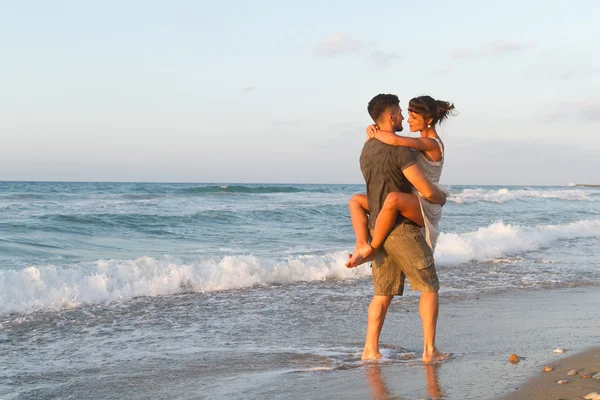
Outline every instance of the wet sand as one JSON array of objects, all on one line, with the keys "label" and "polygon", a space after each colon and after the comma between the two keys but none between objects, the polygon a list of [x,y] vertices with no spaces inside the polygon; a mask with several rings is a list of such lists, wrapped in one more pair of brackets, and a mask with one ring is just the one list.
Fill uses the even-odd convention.
[{"label": "wet sand", "polygon": [[[265,384],[269,389],[248,390],[245,394],[248,398],[259,398],[276,392],[275,398],[287,399],[304,398],[319,399],[334,398],[357,399],[499,399],[503,398],[536,399],[559,399],[563,397],[548,397],[542,392],[529,391],[527,381],[540,373],[544,365],[557,365],[556,377],[569,368],[558,361],[597,345],[600,328],[600,292],[597,287],[555,290],[542,290],[496,294],[458,301],[448,299],[448,294],[442,296],[440,318],[438,328],[438,346],[440,350],[452,353],[451,358],[439,364],[425,365],[419,361],[422,341],[416,299],[396,299],[388,313],[381,340],[383,353],[406,352],[414,354],[414,359],[400,362],[396,360],[354,366],[343,370],[285,373]],[[508,363],[508,357],[513,353],[518,354],[522,360],[517,364]],[[566,349],[564,354],[552,353],[558,347]],[[357,334],[363,335],[364,326],[356,326]],[[582,391],[581,397],[595,390]],[[554,375],[549,375],[543,379],[553,379]],[[600,381],[594,380],[595,384],[600,388]],[[522,397],[506,397],[515,394]]]},{"label": "wet sand", "polygon": [[[581,353],[562,358],[548,364],[550,366],[554,368],[553,371],[545,372],[541,371],[533,378],[526,383],[518,390],[500,398],[510,400],[549,399],[581,399],[585,396],[593,392],[600,393],[600,381],[593,378],[594,375],[600,373],[600,347],[595,347]],[[568,372],[573,370],[578,371],[576,375],[569,376]],[[557,382],[565,380],[569,382],[564,384],[558,384]]]},{"label": "wet sand", "polygon": [[[536,378],[556,380],[571,368],[570,357],[597,345],[600,329],[600,289],[593,286],[555,290],[506,291],[466,298],[453,298],[451,293],[442,293],[438,335],[439,350],[452,353],[452,357],[442,363],[426,365],[419,361],[422,349],[422,337],[417,297],[409,292],[406,297],[395,299],[388,313],[381,340],[382,353],[388,359],[373,363],[360,362],[370,296],[364,298],[349,312],[315,316],[306,333],[316,348],[282,350],[267,351],[263,348],[225,349],[216,352],[198,343],[167,354],[168,358],[153,357],[151,353],[131,362],[99,363],[99,367],[79,371],[76,379],[67,373],[47,375],[34,374],[19,378],[35,388],[19,394],[11,393],[7,385],[4,392],[0,380],[0,398],[4,400],[86,399],[93,400],[122,398],[133,399],[342,399],[350,400],[379,399],[487,399],[512,398],[541,399],[580,398],[593,390],[576,392],[578,397],[546,395],[542,390],[555,386],[550,382],[541,384],[541,389],[535,390]],[[133,330],[133,342],[125,344],[124,351],[140,338],[159,335],[146,327]],[[543,365],[555,365],[556,375],[541,375]],[[518,364],[508,363],[510,353],[517,353],[522,358]],[[557,346],[566,349],[565,355],[552,353]],[[581,368],[588,361],[574,361],[573,368]],[[74,351],[79,351],[78,338],[73,336]],[[197,301],[195,296],[184,297],[190,301]],[[187,332],[175,332],[183,339]],[[94,346],[82,350],[91,352]]]}]

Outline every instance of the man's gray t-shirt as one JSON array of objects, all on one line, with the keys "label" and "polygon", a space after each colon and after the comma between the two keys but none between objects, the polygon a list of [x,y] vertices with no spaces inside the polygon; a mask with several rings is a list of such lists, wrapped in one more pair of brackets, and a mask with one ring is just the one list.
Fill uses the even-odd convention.
[{"label": "man's gray t-shirt", "polygon": [[[376,220],[387,196],[391,192],[396,192],[411,193],[411,186],[405,177],[402,171],[416,162],[412,152],[409,148],[400,146],[391,146],[377,140],[373,139],[366,142],[361,153],[360,160],[361,170],[367,185],[367,196],[369,208],[369,228],[374,229]],[[414,222],[399,214],[395,224],[404,223],[416,225]]]}]

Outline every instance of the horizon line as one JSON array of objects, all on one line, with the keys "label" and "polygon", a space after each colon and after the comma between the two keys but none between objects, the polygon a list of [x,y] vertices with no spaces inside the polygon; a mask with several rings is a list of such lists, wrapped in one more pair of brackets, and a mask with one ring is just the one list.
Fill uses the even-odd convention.
[{"label": "horizon line", "polygon": [[[220,184],[239,185],[365,185],[365,183],[336,183],[292,182],[252,182],[218,181],[203,182],[197,181],[119,181],[105,180],[97,181],[75,180],[4,180],[0,179],[0,183],[77,183],[90,184],[94,183],[117,184],[199,184],[203,185],[212,184],[216,185]],[[580,183],[554,184],[511,184],[507,183],[495,184],[463,183],[442,183],[442,185],[457,186],[538,186],[573,187],[577,186],[582,187],[588,186],[593,187],[600,186],[600,184]]]}]

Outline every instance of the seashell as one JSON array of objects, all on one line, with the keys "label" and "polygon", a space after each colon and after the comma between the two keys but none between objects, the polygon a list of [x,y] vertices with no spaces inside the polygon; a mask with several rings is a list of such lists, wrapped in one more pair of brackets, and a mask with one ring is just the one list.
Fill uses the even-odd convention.
[{"label": "seashell", "polygon": [[600,394],[599,394],[596,392],[592,392],[590,393],[584,397],[584,399],[589,400],[600,400]]},{"label": "seashell", "polygon": [[600,380],[600,373],[598,373],[593,376],[592,377],[593,379]]},{"label": "seashell", "polygon": [[542,370],[545,372],[548,372],[553,371],[554,368],[551,366],[544,366]]},{"label": "seashell", "polygon": [[520,357],[514,353],[509,356],[508,361],[512,363],[512,364],[516,364],[519,363],[520,359]]},{"label": "seashell", "polygon": [[560,354],[564,353],[564,349],[560,348],[556,348],[556,349],[552,351],[555,353]]},{"label": "seashell", "polygon": [[580,377],[584,379],[589,379],[593,376],[589,373],[583,373],[579,375],[581,376]]},{"label": "seashell", "polygon": [[561,384],[569,384],[573,382],[570,380],[560,380],[556,383]]},{"label": "seashell", "polygon": [[569,371],[568,370],[567,375],[572,376],[577,375],[578,373],[578,371],[574,369],[573,369]]}]

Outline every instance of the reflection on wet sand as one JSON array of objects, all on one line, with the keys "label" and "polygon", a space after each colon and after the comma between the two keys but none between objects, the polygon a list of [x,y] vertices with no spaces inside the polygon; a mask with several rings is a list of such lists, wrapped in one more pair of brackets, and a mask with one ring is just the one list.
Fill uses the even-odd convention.
[{"label": "reflection on wet sand", "polygon": [[441,389],[439,382],[438,371],[441,365],[439,362],[434,364],[423,364],[425,374],[426,388],[428,397],[433,400],[437,399],[441,399],[445,397]]},{"label": "reflection on wet sand", "polygon": [[[386,383],[382,370],[383,366],[378,364],[374,364],[367,367],[366,375],[372,394],[371,399],[376,400],[397,400],[402,398],[401,396],[392,394]],[[438,376],[438,371],[441,365],[442,364],[423,364],[427,395],[427,399],[434,400],[445,398],[440,386]]]},{"label": "reflection on wet sand", "polygon": [[367,367],[367,371],[366,373],[367,379],[372,391],[372,396],[370,397],[374,400],[392,400],[392,395],[386,384],[382,373],[382,369],[381,365],[374,364]]}]

